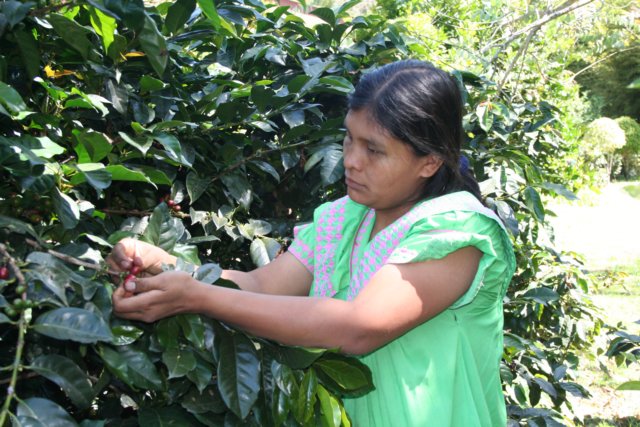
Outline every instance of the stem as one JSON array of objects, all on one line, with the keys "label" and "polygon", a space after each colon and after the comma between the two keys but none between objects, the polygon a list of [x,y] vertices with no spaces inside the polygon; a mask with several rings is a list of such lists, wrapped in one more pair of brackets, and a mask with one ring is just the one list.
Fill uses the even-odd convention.
[{"label": "stem", "polygon": [[[22,310],[18,324],[18,337],[14,359],[12,366],[12,372],[7,389],[6,396],[0,415],[0,426],[3,426],[11,404],[15,394],[15,389],[19,372],[21,365],[21,361],[23,350],[25,343],[25,336],[27,327],[26,310]],[[20,285],[25,285],[25,279],[20,270],[17,266],[14,259],[9,253],[5,245],[0,243],[0,254],[5,257],[8,263]],[[22,298],[25,299],[26,297],[23,293]]]},{"label": "stem", "polygon": [[[87,262],[65,254],[58,252],[54,250],[44,248],[38,243],[30,239],[25,239],[26,243],[31,246],[37,249],[44,249],[47,253],[68,263],[80,266],[101,272],[103,272],[114,275],[120,275],[121,272],[108,269],[98,264]],[[0,426],[2,426],[1,422]]]}]

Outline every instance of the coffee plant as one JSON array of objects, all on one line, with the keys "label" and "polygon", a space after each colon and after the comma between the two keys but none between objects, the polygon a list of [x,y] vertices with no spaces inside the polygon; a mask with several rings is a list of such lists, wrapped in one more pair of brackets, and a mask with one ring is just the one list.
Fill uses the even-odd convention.
[{"label": "coffee plant", "polygon": [[[303,425],[350,426],[340,399],[363,394],[374,387],[368,369],[357,359],[329,350],[288,347],[252,336],[211,319],[183,314],[148,325],[112,316],[111,294],[119,279],[105,267],[104,257],[118,240],[132,236],[155,244],[179,257],[177,268],[188,271],[204,282],[235,286],[218,278],[222,267],[246,270],[266,264],[287,247],[293,225],[309,219],[315,206],[344,194],[341,142],[347,95],[361,74],[374,66],[408,56],[428,59],[429,52],[416,41],[405,37],[403,28],[375,15],[351,18],[346,13],[356,2],[312,11],[323,23],[312,25],[283,7],[254,0],[180,0],[146,8],[141,0],[5,1],[0,5],[0,265],[7,270],[0,278],[0,341],[1,425],[157,426],[168,425]],[[588,392],[575,382],[576,352],[588,345],[600,324],[584,294],[589,282],[578,266],[554,251],[545,232],[544,194],[573,195],[556,181],[551,162],[564,154],[556,133],[557,113],[547,102],[512,104],[484,77],[453,70],[463,91],[468,112],[464,123],[469,138],[465,148],[488,202],[512,232],[519,268],[505,302],[505,348],[502,373],[511,424],[553,425],[572,415],[567,393],[585,397]]]}]

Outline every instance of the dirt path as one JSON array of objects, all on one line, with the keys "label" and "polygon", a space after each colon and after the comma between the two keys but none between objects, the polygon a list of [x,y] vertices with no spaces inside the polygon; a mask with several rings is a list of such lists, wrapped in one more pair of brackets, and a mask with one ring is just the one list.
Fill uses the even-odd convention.
[{"label": "dirt path", "polygon": [[590,270],[599,270],[611,265],[630,264],[633,260],[640,259],[640,200],[631,197],[623,188],[628,183],[613,183],[603,189],[600,195],[594,197],[593,205],[583,205],[575,203],[567,204],[556,204],[550,207],[556,213],[558,217],[549,219],[555,230],[557,245],[560,249],[582,253],[585,257],[586,267]]}]

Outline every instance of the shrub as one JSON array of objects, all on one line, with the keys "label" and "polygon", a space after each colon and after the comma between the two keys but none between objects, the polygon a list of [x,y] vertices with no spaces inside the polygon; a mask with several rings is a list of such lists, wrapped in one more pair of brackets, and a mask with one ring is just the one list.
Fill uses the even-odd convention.
[{"label": "shrub", "polygon": [[620,156],[622,167],[622,175],[627,179],[638,178],[640,171],[640,125],[634,119],[625,116],[617,118],[615,121],[624,132],[626,141],[624,145],[616,150],[616,155]]}]

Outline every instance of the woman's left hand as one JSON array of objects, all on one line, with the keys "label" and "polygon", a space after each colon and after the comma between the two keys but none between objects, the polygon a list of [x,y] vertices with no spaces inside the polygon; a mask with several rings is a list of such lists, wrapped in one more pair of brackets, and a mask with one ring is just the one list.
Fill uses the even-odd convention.
[{"label": "woman's left hand", "polygon": [[[177,271],[168,271],[154,276],[142,278],[138,277],[133,281],[128,282],[122,287],[118,287],[112,295],[114,312],[119,317],[147,322],[153,322],[159,319],[180,313],[195,312],[194,300],[195,289],[203,284],[192,278],[189,273]],[[134,296],[125,296],[125,292],[134,292]]]}]

